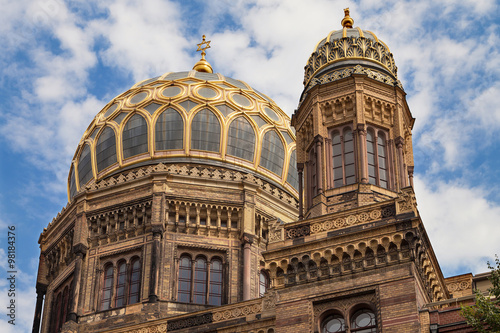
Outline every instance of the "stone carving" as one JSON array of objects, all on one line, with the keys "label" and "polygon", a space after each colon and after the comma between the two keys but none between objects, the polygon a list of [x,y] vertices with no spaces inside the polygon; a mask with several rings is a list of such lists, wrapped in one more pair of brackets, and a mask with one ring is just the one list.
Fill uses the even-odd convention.
[{"label": "stone carving", "polygon": [[276,291],[273,290],[266,293],[263,298],[262,305],[263,310],[267,310],[274,309],[276,305],[277,299],[277,295]]},{"label": "stone carving", "polygon": [[288,239],[291,239],[306,236],[310,234],[311,233],[309,225],[301,225],[303,226],[299,226],[292,228],[286,230],[286,234]]},{"label": "stone carving", "polygon": [[313,223],[308,230],[308,226],[299,226],[288,229],[287,228],[286,235],[288,239],[300,237],[311,234],[315,234],[321,232],[333,230],[346,226],[350,226],[363,223],[382,218],[390,217],[395,215],[395,210],[393,206],[388,206],[381,209],[372,210],[370,213],[363,212],[345,217],[340,217],[333,220],[329,220],[322,222]]},{"label": "stone carving", "polygon": [[[176,320],[170,321],[167,324],[167,331],[172,331],[187,328],[201,325],[206,324],[213,322],[213,317],[211,313],[210,313],[184,318]],[[160,325],[159,325],[154,328],[157,329]]]},{"label": "stone carving", "polygon": [[146,177],[155,173],[164,173],[202,178],[227,180],[232,181],[240,181],[245,180],[255,184],[278,199],[283,200],[298,207],[298,200],[294,197],[281,189],[271,185],[262,179],[248,173],[225,170],[227,169],[200,166],[196,167],[192,167],[184,165],[168,164],[159,163],[158,165],[145,167],[130,171],[125,172],[115,176],[107,178],[97,182],[92,181],[84,190],[92,191],[116,185],[125,182]]},{"label": "stone carving", "polygon": [[251,304],[231,309],[228,309],[216,312],[213,313],[213,322],[217,322],[231,319],[239,317],[247,316],[251,314],[255,314],[261,312],[262,308],[262,304],[258,303],[259,304]]},{"label": "stone carving", "polygon": [[471,285],[469,281],[461,281],[463,282],[459,282],[447,284],[447,287],[450,292],[454,292],[464,290],[471,289]]}]

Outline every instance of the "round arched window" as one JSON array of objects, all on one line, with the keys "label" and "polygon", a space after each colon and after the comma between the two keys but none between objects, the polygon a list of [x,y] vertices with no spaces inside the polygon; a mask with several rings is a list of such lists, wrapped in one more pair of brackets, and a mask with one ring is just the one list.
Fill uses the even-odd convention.
[{"label": "round arched window", "polygon": [[322,324],[321,333],[346,332],[345,324],[345,320],[342,316],[337,314],[332,314],[334,315],[330,315],[323,320]]},{"label": "round arched window", "polygon": [[353,315],[351,323],[351,332],[373,333],[377,333],[376,326],[376,321],[375,314],[371,310],[363,309],[358,311]]}]

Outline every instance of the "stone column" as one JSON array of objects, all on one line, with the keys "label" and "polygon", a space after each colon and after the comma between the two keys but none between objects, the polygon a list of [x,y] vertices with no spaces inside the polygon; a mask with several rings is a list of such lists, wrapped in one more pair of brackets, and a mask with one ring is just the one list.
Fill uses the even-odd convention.
[{"label": "stone column", "polygon": [[242,239],[243,243],[243,301],[250,300],[251,298],[251,247],[253,239],[251,235],[245,234]]},{"label": "stone column", "polygon": [[408,166],[408,173],[409,183],[411,184],[409,184],[413,189],[414,187],[413,179],[414,171],[414,166]]},{"label": "stone column", "polygon": [[149,292],[149,303],[155,303],[159,300],[158,293],[159,274],[160,258],[160,244],[162,232],[162,225],[154,225],[152,230],[153,234],[152,254],[151,259],[150,279]]},{"label": "stone column", "polygon": [[73,250],[76,256],[75,263],[75,269],[74,269],[72,285],[70,292],[70,298],[72,302],[70,306],[70,310],[67,317],[67,320],[77,322],[78,313],[77,315],[80,290],[81,283],[82,267],[83,259],[87,251],[87,247],[82,244],[77,244]]},{"label": "stone column", "polygon": [[33,324],[32,333],[38,333],[40,327],[41,315],[44,297],[46,293],[47,289],[47,286],[43,284],[39,283],[37,283],[36,287],[36,291],[37,295],[35,311]]},{"label": "stone column", "polygon": [[317,193],[319,194],[323,192],[323,188],[322,165],[322,138],[321,136],[317,136],[316,149],[316,154],[317,158],[316,159],[317,161],[316,165],[317,185]]},{"label": "stone column", "polygon": [[303,177],[304,163],[297,163],[298,176],[299,196],[299,220],[303,219]]},{"label": "stone column", "polygon": [[367,157],[367,148],[366,137],[367,133],[364,124],[358,124],[357,127],[358,140],[359,144],[358,146],[360,150],[358,156],[360,157],[359,162],[360,166],[359,170],[361,171],[360,178],[361,183],[366,184],[368,183]]},{"label": "stone column", "polygon": [[399,181],[399,188],[402,188],[406,186],[406,178],[404,170],[404,157],[403,153],[404,139],[401,137],[397,137],[395,141],[397,152],[398,161]]}]

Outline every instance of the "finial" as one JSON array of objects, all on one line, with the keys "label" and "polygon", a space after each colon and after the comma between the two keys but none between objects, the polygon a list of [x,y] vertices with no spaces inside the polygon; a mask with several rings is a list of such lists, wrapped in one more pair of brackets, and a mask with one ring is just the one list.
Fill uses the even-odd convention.
[{"label": "finial", "polygon": [[341,23],[344,28],[352,28],[354,23],[354,20],[349,16],[350,10],[349,12],[349,8],[345,8],[344,10],[345,16],[342,20]]},{"label": "finial", "polygon": [[202,43],[197,44],[198,48],[196,52],[201,51],[201,54],[202,58],[197,62],[193,68],[195,70],[201,72],[213,73],[213,71],[211,65],[205,59],[206,52],[204,51],[209,48],[210,48],[210,42],[212,41],[205,41],[206,37],[204,34],[202,37]]}]

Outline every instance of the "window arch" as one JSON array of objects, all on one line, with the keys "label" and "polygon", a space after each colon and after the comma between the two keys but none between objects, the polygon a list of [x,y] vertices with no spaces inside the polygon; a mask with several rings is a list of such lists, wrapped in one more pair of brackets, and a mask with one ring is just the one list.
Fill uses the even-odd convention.
[{"label": "window arch", "polygon": [[373,333],[377,333],[376,323],[376,319],[375,315],[372,310],[366,309],[361,309],[356,312],[352,317],[351,322],[351,327],[350,331],[352,332]]},{"label": "window arch", "polygon": [[269,278],[266,272],[262,270],[261,269],[259,276],[259,297],[263,297],[265,293],[269,287]]},{"label": "window arch", "polygon": [[189,303],[191,300],[191,285],[192,267],[191,258],[187,256],[182,256],[179,261],[179,267],[178,290],[178,295],[177,300],[181,302]]},{"label": "window arch", "polygon": [[255,141],[255,133],[249,121],[243,116],[239,116],[232,121],[229,127],[228,131],[228,135],[227,154],[241,158],[249,161],[253,161],[254,157]]},{"label": "window arch", "polygon": [[116,149],[116,143],[115,134],[114,130],[110,127],[106,127],[99,136],[96,147],[96,156],[98,172],[117,162]]},{"label": "window arch", "polygon": [[195,115],[192,122],[191,141],[191,149],[203,150],[206,151],[219,152],[220,146],[220,135],[221,131],[220,122],[213,112],[208,109],[203,109]]},{"label": "window arch", "polygon": [[136,113],[130,118],[128,120],[123,129],[122,135],[123,151],[123,157],[128,158],[139,154],[148,152],[148,128],[146,120],[140,115]]},{"label": "window arch", "polygon": [[179,112],[172,108],[168,108],[160,114],[156,122],[155,129],[155,150],[165,150],[182,149],[183,145],[184,123],[182,117]]},{"label": "window arch", "polygon": [[263,139],[261,155],[260,162],[260,166],[265,168],[280,176],[281,176],[283,167],[285,153],[283,143],[280,138],[276,131],[272,130],[266,132]]},{"label": "window arch", "polygon": [[209,305],[222,305],[222,288],[223,268],[221,259],[216,258],[211,261],[210,266],[210,274],[209,297]]},{"label": "window arch", "polygon": [[345,319],[339,314],[330,314],[322,321],[321,328],[321,333],[337,333],[335,332],[344,333],[346,332]]},{"label": "window arch", "polygon": [[340,187],[346,185],[354,184],[356,181],[356,175],[354,147],[354,140],[351,128],[349,127],[345,127],[342,132],[338,130],[333,131],[331,136],[332,140],[332,149],[333,169],[334,187]]},{"label": "window arch", "polygon": [[104,269],[103,286],[102,290],[101,303],[101,310],[106,310],[110,309],[111,305],[112,296],[113,282],[113,265],[111,264],[107,264]]}]

